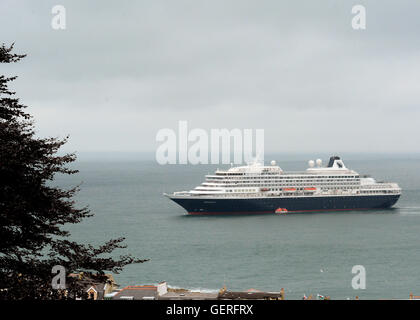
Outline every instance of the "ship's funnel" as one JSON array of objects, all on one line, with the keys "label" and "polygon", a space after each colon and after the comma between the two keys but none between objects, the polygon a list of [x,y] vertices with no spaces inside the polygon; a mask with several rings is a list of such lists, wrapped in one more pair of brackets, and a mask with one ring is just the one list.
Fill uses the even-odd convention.
[{"label": "ship's funnel", "polygon": [[331,156],[328,165],[329,168],[344,169],[346,168],[343,162],[339,156]]}]

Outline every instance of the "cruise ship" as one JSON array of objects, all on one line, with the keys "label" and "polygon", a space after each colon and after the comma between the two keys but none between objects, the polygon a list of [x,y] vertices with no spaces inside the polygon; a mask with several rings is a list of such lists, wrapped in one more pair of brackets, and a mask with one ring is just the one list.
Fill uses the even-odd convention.
[{"label": "cruise ship", "polygon": [[205,182],[190,191],[183,191],[165,195],[182,207],[190,214],[195,215],[230,214],[281,214],[289,212],[302,212],[333,211],[390,208],[397,202],[401,194],[401,189],[397,183],[378,182],[371,177],[360,175],[356,172],[347,168],[341,158],[337,156],[332,156],[327,166],[322,166],[322,159],[312,160],[308,162],[309,167],[304,171],[296,172],[285,172],[273,161],[267,166],[257,161],[246,166],[232,167],[227,170],[217,170],[214,174],[206,176]]}]

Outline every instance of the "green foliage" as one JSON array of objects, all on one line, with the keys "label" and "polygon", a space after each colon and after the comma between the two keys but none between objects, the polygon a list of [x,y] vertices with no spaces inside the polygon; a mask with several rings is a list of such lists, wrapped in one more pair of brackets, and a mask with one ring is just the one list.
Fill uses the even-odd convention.
[{"label": "green foliage", "polygon": [[[126,254],[114,259],[108,255],[116,249],[125,248],[122,238],[111,240],[96,248],[90,245],[86,245],[67,240],[69,232],[63,229],[63,225],[79,223],[85,218],[92,215],[87,208],[77,208],[73,196],[79,191],[77,187],[67,190],[51,186],[51,182],[56,174],[73,174],[78,172],[70,169],[66,166],[76,160],[75,154],[57,155],[58,150],[66,143],[67,138],[60,140],[56,138],[36,138],[32,119],[13,92],[8,89],[8,84],[17,78],[0,75],[0,255],[0,299],[53,299],[83,297],[84,293],[80,284],[75,278],[68,277],[66,296],[61,291],[52,289],[51,284],[52,275],[51,270],[54,265],[61,265],[66,268],[67,274],[83,272],[98,281],[105,281],[105,271],[119,273],[128,264],[145,262]],[[8,47],[3,44],[0,48],[0,63],[16,63],[26,55],[13,54],[13,45]]]}]

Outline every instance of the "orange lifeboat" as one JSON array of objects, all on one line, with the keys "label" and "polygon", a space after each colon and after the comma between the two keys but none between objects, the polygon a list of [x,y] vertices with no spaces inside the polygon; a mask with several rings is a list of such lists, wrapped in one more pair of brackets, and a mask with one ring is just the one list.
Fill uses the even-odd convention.
[{"label": "orange lifeboat", "polygon": [[283,191],[296,191],[296,188],[284,188]]},{"label": "orange lifeboat", "polygon": [[281,213],[279,214],[286,213],[287,213],[287,209],[285,208],[277,208],[275,211],[275,213]]},{"label": "orange lifeboat", "polygon": [[260,190],[264,192],[267,191],[269,191],[269,188],[261,188]]},{"label": "orange lifeboat", "polygon": [[303,189],[306,191],[316,191],[316,188],[314,187],[307,187]]}]

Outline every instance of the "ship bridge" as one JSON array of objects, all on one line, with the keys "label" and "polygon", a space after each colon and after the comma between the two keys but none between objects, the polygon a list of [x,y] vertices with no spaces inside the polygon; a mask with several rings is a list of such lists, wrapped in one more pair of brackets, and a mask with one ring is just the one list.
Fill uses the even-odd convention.
[{"label": "ship bridge", "polygon": [[272,161],[270,166],[266,166],[262,163],[258,161],[255,161],[245,166],[233,167],[232,167],[225,171],[221,171],[217,170],[215,174],[230,175],[236,175],[241,174],[239,175],[250,174],[265,174],[263,173],[270,174],[279,174],[283,172],[283,170],[278,166],[277,166],[275,161]]}]

